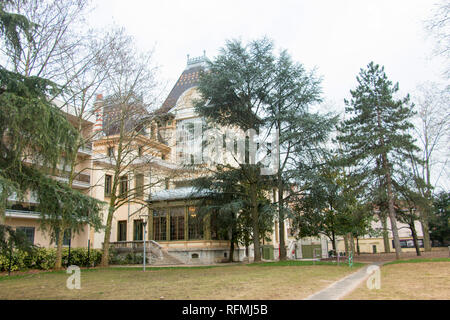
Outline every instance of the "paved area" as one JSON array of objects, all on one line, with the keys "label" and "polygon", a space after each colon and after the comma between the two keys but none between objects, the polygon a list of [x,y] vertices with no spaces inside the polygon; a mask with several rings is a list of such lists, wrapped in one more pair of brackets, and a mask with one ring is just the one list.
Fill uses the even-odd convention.
[{"label": "paved area", "polygon": [[352,274],[336,282],[324,289],[306,298],[305,300],[338,300],[342,298],[358,287],[358,286],[370,276],[367,273],[367,269],[372,265],[380,266],[384,263],[380,262],[376,262],[363,268]]}]

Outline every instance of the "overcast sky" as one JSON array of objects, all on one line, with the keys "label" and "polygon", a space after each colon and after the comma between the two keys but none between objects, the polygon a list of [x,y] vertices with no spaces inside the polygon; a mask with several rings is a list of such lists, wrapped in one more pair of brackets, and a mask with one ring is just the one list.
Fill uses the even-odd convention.
[{"label": "overcast sky", "polygon": [[316,67],[317,73],[323,77],[324,98],[342,107],[344,98],[349,97],[349,90],[356,86],[356,77],[361,67],[365,67],[370,61],[384,65],[389,79],[399,82],[401,91],[413,93],[417,84],[426,81],[441,81],[442,61],[432,57],[433,39],[428,40],[423,21],[431,16],[432,10],[437,0],[397,0],[393,1],[375,0],[334,0],[237,1],[193,0],[188,1],[174,0],[93,0],[96,9],[92,14],[92,24],[102,27],[115,23],[126,28],[143,50],[155,49],[155,60],[161,67],[162,80],[168,82],[168,89],[171,88],[185,67],[187,53],[192,57],[202,55],[204,49],[209,58],[216,56],[226,39],[240,38],[244,41],[259,38],[265,35],[274,40],[276,47],[288,50],[295,60],[304,64],[308,69]]},{"label": "overcast sky", "polygon": [[[96,9],[92,12],[91,21],[92,26],[104,28],[114,24],[125,27],[128,33],[134,37],[141,50],[155,49],[155,61],[160,67],[160,80],[167,85],[166,91],[171,89],[185,67],[187,54],[193,57],[202,55],[204,49],[209,58],[216,56],[220,47],[224,46],[226,39],[239,38],[246,41],[267,36],[273,40],[277,49],[287,49],[295,61],[301,62],[307,69],[316,68],[317,74],[323,77],[323,96],[326,101],[320,108],[342,112],[344,108],[343,99],[349,97],[349,90],[356,87],[356,74],[371,61],[383,65],[390,80],[399,82],[401,94],[413,94],[419,84],[428,81],[443,82],[442,74],[444,62],[432,55],[434,41],[425,30],[425,20],[430,18],[438,0],[291,0],[272,1],[262,0],[220,0],[186,0],[92,0]],[[439,182],[444,185],[450,185],[449,170],[444,170]]]}]

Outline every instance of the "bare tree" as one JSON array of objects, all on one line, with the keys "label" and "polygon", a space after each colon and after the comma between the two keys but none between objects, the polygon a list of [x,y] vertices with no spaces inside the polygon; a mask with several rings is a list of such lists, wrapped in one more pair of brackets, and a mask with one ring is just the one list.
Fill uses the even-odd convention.
[{"label": "bare tree", "polygon": [[7,57],[12,68],[17,72],[26,76],[36,76],[57,82],[60,80],[64,70],[64,63],[68,56],[73,56],[73,53],[79,48],[79,44],[89,32],[83,33],[81,32],[84,21],[89,5],[90,0],[13,0],[7,5],[10,12],[24,15],[28,20],[33,22],[33,27],[30,35],[23,33],[20,34],[22,46],[21,50],[7,44],[4,45],[1,50],[2,54]]},{"label": "bare tree", "polygon": [[450,115],[449,102],[450,97],[448,88],[435,83],[426,83],[419,86],[416,99],[415,97],[418,119],[418,124],[416,125],[415,132],[418,139],[421,151],[420,158],[421,162],[415,161],[411,158],[411,163],[414,175],[418,178],[416,181],[422,181],[426,184],[416,183],[416,187],[422,196],[428,199],[428,205],[420,211],[421,220],[424,236],[424,245],[426,252],[431,250],[428,221],[432,208],[432,201],[434,189],[439,186],[439,181],[443,174],[448,175],[447,171],[448,155],[448,144],[450,140]]},{"label": "bare tree", "polygon": [[[86,104],[79,104],[79,95],[76,90],[84,93],[84,98],[90,86],[94,85],[98,80],[99,76],[95,76],[89,85],[86,80],[81,90],[81,83],[74,83],[74,79],[79,80],[84,75],[95,73],[95,61],[102,49],[97,47],[93,52],[92,37],[94,33],[86,30],[82,31],[79,27],[83,25],[85,15],[89,6],[89,0],[68,0],[64,1],[48,0],[41,1],[35,0],[10,0],[4,4],[11,13],[23,16],[31,23],[31,28],[27,30],[22,30],[16,35],[21,46],[16,46],[6,40],[0,50],[2,61],[17,73],[25,77],[37,77],[52,81],[60,86],[58,91],[48,92],[47,98],[52,101],[55,106],[68,111],[68,102],[78,106],[70,109],[70,121],[77,130],[76,146],[72,146],[75,152],[65,152],[63,169],[50,172],[45,168],[41,168],[49,173],[67,178],[67,185],[71,188],[74,181],[79,174],[74,171],[78,156],[77,152],[84,143],[82,131],[86,129],[86,121],[83,117]],[[41,226],[43,231],[50,231],[58,238],[56,268],[61,269],[62,245],[65,228],[77,231],[89,221],[84,217],[76,216],[67,206],[50,216],[41,215]],[[65,100],[62,106],[59,100],[53,100],[56,96],[60,99]],[[96,229],[100,223],[98,218],[94,222]],[[66,167],[70,167],[69,173],[65,172]],[[64,99],[71,95],[70,99]]]},{"label": "bare tree", "polygon": [[[443,0],[437,4],[432,17],[426,21],[426,28],[433,37],[435,38],[436,42],[435,50],[434,51],[435,55],[440,56],[447,60],[447,62],[450,57],[450,0]],[[448,78],[450,77],[450,65],[446,65],[443,75]]]},{"label": "bare tree", "polygon": [[[107,75],[113,64],[112,53],[110,47],[116,41],[122,41],[123,30],[114,28],[111,32],[104,34],[94,34],[80,42],[76,51],[66,55],[65,64],[61,78],[63,82],[69,84],[55,102],[60,109],[66,113],[70,121],[76,130],[77,136],[75,148],[76,152],[65,156],[65,170],[64,175],[67,179],[67,183],[72,189],[74,181],[86,178],[85,171],[93,171],[92,166],[85,165],[89,157],[81,155],[80,151],[92,149],[92,144],[96,137],[92,123],[95,117],[92,106],[97,92],[107,79]],[[63,238],[65,230],[70,228],[71,222],[70,212],[61,213],[61,218],[54,227],[57,234],[57,247],[55,268],[60,270],[62,262],[62,254]],[[89,176],[90,186],[85,192],[90,192],[96,185]],[[80,170],[75,169],[85,167]]]},{"label": "bare tree", "polygon": [[[106,75],[106,79],[101,88],[106,94],[103,104],[103,130],[104,136],[97,137],[96,144],[100,141],[112,151],[105,155],[95,154],[94,161],[112,175],[111,187],[106,220],[103,250],[102,265],[107,267],[109,254],[111,232],[113,217],[120,207],[130,203],[139,204],[136,214],[147,208],[147,202],[142,195],[152,188],[162,183],[176,173],[175,167],[160,159],[171,151],[166,141],[162,141],[156,132],[149,132],[153,122],[159,120],[152,112],[153,107],[157,106],[158,98],[158,83],[155,76],[157,69],[154,65],[151,52],[147,53],[142,53],[137,50],[132,39],[122,32],[115,41],[110,43],[109,49],[111,53],[110,65]],[[164,174],[153,175],[153,179],[147,179],[147,183],[135,184],[134,188],[129,187],[130,177],[136,174],[149,175],[151,170],[157,167],[164,170]]]}]

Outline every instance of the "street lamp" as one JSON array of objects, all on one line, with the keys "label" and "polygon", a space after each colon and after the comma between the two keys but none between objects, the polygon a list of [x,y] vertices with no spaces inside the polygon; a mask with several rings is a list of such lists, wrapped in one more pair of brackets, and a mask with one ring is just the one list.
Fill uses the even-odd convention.
[{"label": "street lamp", "polygon": [[148,215],[146,214],[144,215],[140,215],[141,219],[142,219],[143,229],[144,229],[143,232],[143,271],[145,271],[146,267],[146,228],[148,220]]}]

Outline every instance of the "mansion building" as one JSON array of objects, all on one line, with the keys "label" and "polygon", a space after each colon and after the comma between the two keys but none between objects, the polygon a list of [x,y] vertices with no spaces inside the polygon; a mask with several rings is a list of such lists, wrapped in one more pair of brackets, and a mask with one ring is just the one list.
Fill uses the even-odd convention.
[{"label": "mansion building", "polygon": [[[110,241],[113,248],[126,249],[142,246],[143,240],[154,240],[170,255],[179,262],[187,264],[206,263],[216,263],[228,260],[230,251],[230,244],[228,240],[220,236],[213,213],[204,217],[197,214],[199,199],[203,197],[189,183],[198,174],[184,168],[182,163],[186,162],[185,145],[191,137],[179,133],[188,131],[197,123],[202,123],[202,119],[195,113],[193,101],[200,97],[196,88],[201,71],[206,67],[207,57],[204,55],[196,58],[188,58],[186,67],[160,108],[151,114],[155,120],[141,130],[128,143],[134,148],[126,162],[126,168],[120,171],[118,190],[118,197],[133,192],[133,198],[124,200],[115,212],[113,217]],[[99,94],[94,105],[93,116],[86,120],[83,135],[87,137],[96,137],[78,151],[78,163],[75,169],[79,173],[71,186],[105,203],[102,212],[105,225],[112,192],[112,185],[116,172],[115,165],[119,159],[117,155],[121,137],[114,123],[120,112]],[[6,224],[23,230],[34,244],[44,247],[55,247],[49,236],[40,230],[39,213],[34,210],[37,203],[31,192],[25,199],[9,198],[9,204],[6,213]],[[289,219],[285,223],[285,242],[288,246],[288,257],[293,258],[308,258],[317,257],[316,252],[322,257],[326,258],[331,247],[326,238],[294,240]],[[86,225],[81,232],[74,234],[67,232],[64,238],[64,246],[102,248],[104,240],[104,230],[96,231]],[[274,220],[273,233],[269,242],[262,243],[262,259],[278,259],[279,241],[278,222]],[[245,248],[235,248],[235,260],[251,259],[253,254],[251,246],[247,258]],[[54,178],[62,181],[67,180],[65,176],[65,168],[60,166]],[[75,116],[67,108],[66,113],[68,121],[75,122]],[[372,252],[375,239],[362,241],[369,241],[367,251]],[[269,196],[273,202],[278,198],[276,190]],[[377,238],[378,252],[383,251]],[[151,115],[142,111],[143,116]],[[343,247],[342,241],[337,247]]]},{"label": "mansion building", "polygon": [[[230,242],[219,235],[214,214],[200,217],[197,213],[197,203],[202,194],[197,194],[189,182],[199,174],[184,168],[186,144],[191,138],[188,134],[194,124],[202,123],[202,119],[194,111],[193,101],[200,97],[196,88],[201,71],[205,70],[207,59],[204,55],[199,57],[188,58],[186,67],[160,108],[150,114],[144,110],[133,112],[141,117],[150,116],[154,118],[149,125],[136,134],[127,142],[134,150],[123,163],[126,168],[120,171],[118,190],[118,198],[126,194],[133,193],[132,199],[125,199],[115,211],[112,222],[110,242],[112,247],[119,249],[141,246],[145,236],[147,241],[154,240],[169,254],[182,263],[215,263],[229,260]],[[112,192],[113,180],[116,172],[115,163],[120,160],[117,155],[121,137],[117,125],[120,112],[117,107],[108,104],[108,100],[98,93],[94,106],[92,116],[86,120],[83,135],[89,143],[78,151],[78,161],[75,171],[79,173],[74,180],[72,187],[105,203],[103,207],[103,219],[105,225]],[[9,197],[5,223],[25,232],[33,244],[43,247],[56,247],[49,234],[44,233],[40,228],[40,213],[36,211],[37,202],[31,193],[23,199],[18,199],[14,196]],[[66,232],[63,242],[64,246],[102,248],[104,240],[104,230],[96,231],[87,225],[78,233]],[[278,254],[278,224],[274,222],[275,233],[272,242],[263,244],[263,258],[272,259]],[[61,164],[56,171],[54,178],[63,181],[67,181],[67,170]],[[63,109],[69,121],[75,125],[77,119],[68,107]],[[245,259],[245,248],[235,248],[235,259]],[[253,256],[251,247],[248,255]]]}]

